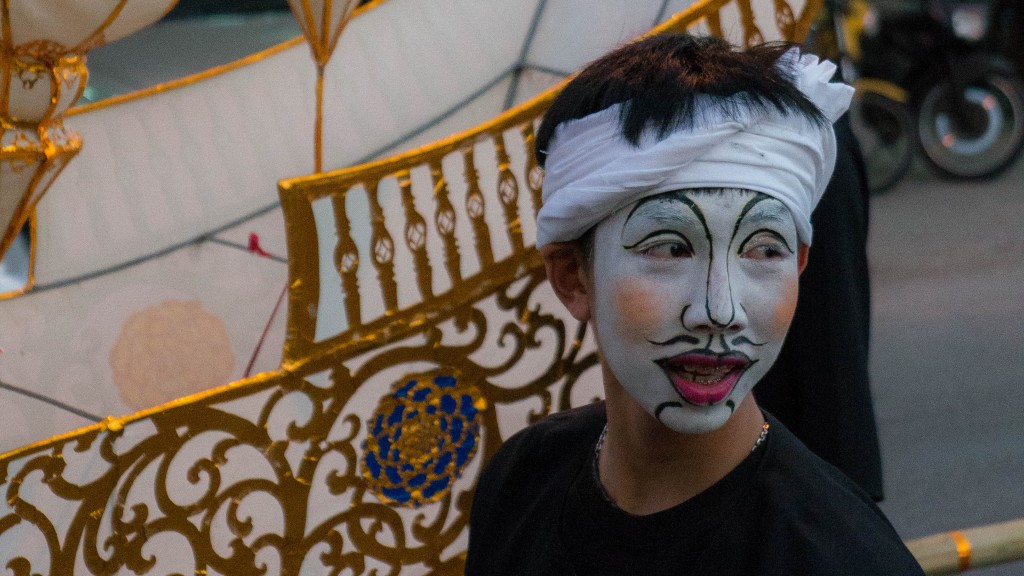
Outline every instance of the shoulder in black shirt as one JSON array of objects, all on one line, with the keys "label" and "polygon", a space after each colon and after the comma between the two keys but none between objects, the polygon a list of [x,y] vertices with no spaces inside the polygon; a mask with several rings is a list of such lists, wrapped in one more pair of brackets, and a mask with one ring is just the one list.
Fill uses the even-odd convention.
[{"label": "shoulder in black shirt", "polygon": [[498,451],[479,480],[471,514],[467,575],[564,575],[681,574],[922,575],[922,571],[881,512],[861,489],[830,465],[816,457],[769,415],[771,431],[765,444],[719,482],[692,499],[665,511],[643,516],[630,515],[606,501],[593,471],[593,449],[606,419],[602,402],[551,416],[511,437]]}]

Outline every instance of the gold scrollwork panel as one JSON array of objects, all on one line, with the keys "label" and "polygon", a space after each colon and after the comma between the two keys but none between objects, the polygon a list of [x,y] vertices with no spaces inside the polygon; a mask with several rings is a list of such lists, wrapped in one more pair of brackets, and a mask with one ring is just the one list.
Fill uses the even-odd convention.
[{"label": "gold scrollwork panel", "polygon": [[[27,574],[116,573],[123,568],[141,573],[276,574],[355,574],[460,573],[473,484],[480,467],[509,433],[508,421],[530,421],[595,397],[581,376],[596,365],[596,356],[580,347],[584,336],[557,310],[546,310],[539,302],[551,299],[541,271],[535,266],[529,274],[505,283],[444,319],[421,326],[419,331],[349,358],[333,358],[299,373],[277,373],[241,388],[194,402],[165,408],[125,427],[115,422],[4,464],[6,499],[0,538],[33,543],[48,555],[24,554],[15,564]],[[473,452],[441,490],[418,497],[417,508],[406,508],[410,501],[368,480],[368,447],[381,435],[373,427],[381,416],[392,416],[395,390],[412,375],[454,374],[457,386],[475,391],[472,419],[477,419]],[[444,455],[429,454],[439,430],[428,428],[402,445],[401,461],[430,456],[431,463]],[[463,445],[441,447],[456,455]],[[61,513],[69,505],[75,514]]]}]

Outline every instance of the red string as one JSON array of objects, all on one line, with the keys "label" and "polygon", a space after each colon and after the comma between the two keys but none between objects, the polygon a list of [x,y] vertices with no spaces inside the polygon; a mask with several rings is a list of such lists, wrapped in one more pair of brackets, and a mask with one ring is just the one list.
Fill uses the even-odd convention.
[{"label": "red string", "polygon": [[247,249],[251,252],[263,257],[270,257],[273,256],[261,248],[260,244],[260,240],[258,234],[252,231],[249,236],[248,245]]},{"label": "red string", "polygon": [[[244,373],[244,377],[250,376],[253,367],[270,329],[283,301],[286,294],[287,294],[287,283],[279,296],[271,314],[266,324],[258,341]],[[247,250],[251,252],[263,257],[272,257],[272,255],[261,248],[258,234],[254,232],[250,232]]]},{"label": "red string", "polygon": [[255,362],[273,322],[288,290],[287,283],[279,296],[266,325],[258,341],[251,357],[245,371],[243,378],[250,376],[252,370]]}]

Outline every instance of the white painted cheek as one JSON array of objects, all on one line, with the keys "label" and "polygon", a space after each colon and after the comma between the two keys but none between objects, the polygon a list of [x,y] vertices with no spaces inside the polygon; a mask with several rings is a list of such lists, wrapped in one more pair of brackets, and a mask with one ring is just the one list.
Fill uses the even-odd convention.
[{"label": "white painted cheek", "polygon": [[626,345],[624,337],[626,332],[620,324],[614,303],[615,299],[615,293],[620,289],[621,281],[617,279],[613,282],[607,282],[596,287],[597,297],[596,296],[595,326],[600,344],[604,350],[618,349]]},{"label": "white painted cheek", "polygon": [[747,325],[744,335],[762,345],[743,350],[756,362],[747,372],[734,391],[733,397],[737,403],[752,389],[769,370],[778,358],[795,309],[796,299],[796,274],[783,274],[766,277],[762,275],[738,275],[735,281],[743,283],[743,289],[740,293],[741,307]]},{"label": "white painted cheek", "polygon": [[775,341],[781,346],[792,320],[796,306],[798,291],[798,277],[795,271],[790,274],[784,273],[768,279],[761,279],[745,277],[741,280],[744,284],[742,307],[750,318],[750,329],[760,341]]},{"label": "white painted cheek", "polygon": [[653,336],[666,332],[664,325],[669,317],[675,317],[676,331],[672,334],[678,333],[678,311],[671,313],[667,310],[665,299],[660,293],[662,286],[650,279],[630,274],[619,276],[608,282],[604,288],[598,290],[598,306],[595,314],[597,338],[606,364],[618,382],[644,409],[653,415],[656,407],[665,402],[678,401],[678,396],[662,371],[654,362],[656,355],[648,341]]},{"label": "white painted cheek", "polygon": [[609,246],[607,250],[600,250],[601,258],[595,258],[595,298],[596,302],[595,319],[596,326],[601,330],[601,343],[606,346],[620,346],[625,345],[615,303],[617,294],[625,288],[630,281],[630,276],[625,268],[624,258]]},{"label": "white painted cheek", "polygon": [[789,276],[782,281],[779,295],[772,304],[772,312],[771,321],[775,336],[780,340],[784,338],[792,322],[797,306],[799,290],[799,272],[794,269]]}]

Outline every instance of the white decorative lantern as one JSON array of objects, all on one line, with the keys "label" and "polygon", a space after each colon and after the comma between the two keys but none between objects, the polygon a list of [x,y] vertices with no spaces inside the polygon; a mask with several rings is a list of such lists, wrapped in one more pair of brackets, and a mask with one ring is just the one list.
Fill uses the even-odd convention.
[{"label": "white decorative lantern", "polygon": [[178,0],[2,0],[0,40],[0,189],[0,258],[5,253],[53,180],[82,146],[79,135],[64,128],[61,115],[79,99],[86,85],[88,75],[85,54],[92,48],[124,36],[160,19]]}]

